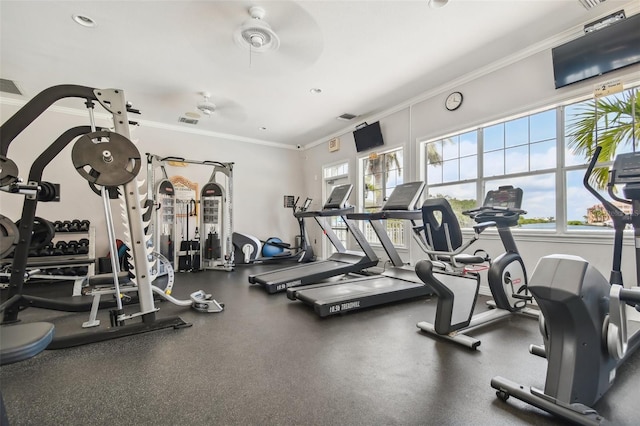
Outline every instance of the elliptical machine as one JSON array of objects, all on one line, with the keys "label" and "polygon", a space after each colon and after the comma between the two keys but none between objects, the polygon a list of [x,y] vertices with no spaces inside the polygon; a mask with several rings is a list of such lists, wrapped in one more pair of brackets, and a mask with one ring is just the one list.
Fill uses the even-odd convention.
[{"label": "elliptical machine", "polygon": [[[617,368],[640,344],[640,323],[626,316],[639,315],[634,310],[640,310],[640,289],[637,285],[640,275],[638,264],[640,260],[640,152],[617,155],[609,174],[608,193],[613,200],[631,207],[627,214],[600,194],[588,183],[601,149],[597,146],[583,181],[584,185],[603,205],[612,219],[615,231],[613,264],[609,280],[605,279],[596,268],[578,256],[552,255],[540,259],[531,279],[529,288],[542,312],[540,328],[545,347],[531,346],[530,353],[548,358],[548,364],[544,390],[523,386],[501,377],[493,377],[491,384],[499,398],[505,401],[511,396],[558,416],[579,424],[598,425],[605,421],[592,407],[613,384]],[[621,259],[624,228],[630,224],[634,230],[636,269],[636,282],[634,287],[624,289],[621,271]],[[614,194],[614,185],[624,185],[622,189],[625,199]]]},{"label": "elliptical machine", "polygon": [[286,196],[285,199],[291,198],[291,202],[284,206],[291,208],[298,223],[300,233],[297,237],[299,240],[295,247],[283,242],[278,238],[272,237],[263,242],[256,237],[245,233],[234,232],[232,238],[236,264],[273,263],[283,261],[295,261],[299,263],[307,263],[315,260],[313,248],[309,242],[304,220],[305,217],[298,215],[307,211],[312,201],[312,198],[306,198],[302,206],[298,207],[299,197],[293,200],[293,196]]},{"label": "elliptical machine", "polygon": [[[423,224],[428,246],[422,248],[431,258],[427,260],[421,260],[416,265],[416,272],[419,278],[433,289],[438,296],[435,320],[433,324],[424,321],[416,324],[421,330],[474,349],[480,345],[481,341],[466,334],[479,327],[505,318],[516,313],[523,313],[538,318],[539,311],[529,308],[532,299],[528,291],[526,270],[510,228],[517,225],[520,216],[527,213],[520,208],[523,194],[522,189],[511,186],[503,186],[496,190],[488,192],[482,207],[462,212],[476,221],[474,238],[462,245],[460,226],[446,199],[428,200],[423,206]],[[492,225],[496,228],[506,251],[492,261],[485,255],[479,257],[480,250],[473,256],[459,254],[478,239],[481,232]],[[486,268],[479,264],[487,262],[491,263],[486,274],[493,299],[489,304],[493,309],[473,316],[480,285],[479,271]],[[440,213],[441,224],[435,219],[436,211]]]}]

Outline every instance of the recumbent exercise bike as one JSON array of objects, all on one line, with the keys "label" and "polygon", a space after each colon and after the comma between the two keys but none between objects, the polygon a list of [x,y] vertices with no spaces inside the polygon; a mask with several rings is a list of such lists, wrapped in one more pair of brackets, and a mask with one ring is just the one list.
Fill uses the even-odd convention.
[{"label": "recumbent exercise bike", "polygon": [[[426,200],[422,207],[424,235],[427,243],[422,248],[430,257],[416,263],[416,272],[419,278],[433,289],[438,298],[434,323],[418,322],[417,328],[476,350],[482,341],[466,334],[476,328],[505,318],[515,313],[522,313],[538,318],[539,311],[528,306],[532,299],[528,291],[526,270],[512,235],[510,228],[517,225],[521,215],[526,213],[521,207],[523,191],[512,186],[503,186],[496,190],[488,192],[482,207],[462,212],[476,221],[473,237],[464,243],[459,223],[448,201],[442,198]],[[480,232],[495,225],[506,252],[492,260],[480,249],[473,255],[461,253],[479,239]],[[486,269],[486,262],[490,262],[486,276],[493,299],[488,305],[494,309],[474,315],[480,284],[480,270]]]}]

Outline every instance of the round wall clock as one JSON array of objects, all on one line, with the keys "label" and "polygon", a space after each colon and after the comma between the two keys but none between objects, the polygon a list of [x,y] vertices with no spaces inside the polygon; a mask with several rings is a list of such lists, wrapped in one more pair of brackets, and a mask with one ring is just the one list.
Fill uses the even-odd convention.
[{"label": "round wall clock", "polygon": [[446,98],[445,105],[446,109],[450,111],[454,111],[460,107],[463,101],[463,96],[461,92],[453,92]]}]

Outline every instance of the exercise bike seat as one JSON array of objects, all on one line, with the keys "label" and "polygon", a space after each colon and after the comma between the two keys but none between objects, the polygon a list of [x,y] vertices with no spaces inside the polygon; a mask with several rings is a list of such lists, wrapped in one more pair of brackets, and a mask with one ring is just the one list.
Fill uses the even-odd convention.
[{"label": "exercise bike seat", "polygon": [[[419,229],[424,234],[426,242],[431,249],[428,252],[433,260],[450,263],[453,266],[460,264],[466,265],[483,263],[489,260],[487,254],[479,255],[480,250],[472,255],[460,252],[466,249],[474,240],[470,240],[465,244],[460,226],[457,218],[447,199],[438,199],[429,199],[424,202],[421,209],[423,225]],[[474,232],[478,235],[488,227],[495,226],[495,222],[486,222],[474,225]]]},{"label": "exercise bike seat", "polygon": [[5,365],[28,359],[40,353],[49,345],[53,338],[54,334],[54,324],[46,322],[36,322],[32,323],[9,325],[3,325],[0,329],[0,365]]},{"label": "exercise bike seat", "polygon": [[[473,313],[473,308],[476,302],[480,283],[478,274],[459,274],[433,268],[438,265],[429,260],[419,260],[416,265],[415,270],[416,274],[423,282],[431,287],[437,296],[437,306],[435,319],[433,326],[436,332],[441,335],[445,335],[469,326]],[[446,286],[442,281],[446,279]]]}]

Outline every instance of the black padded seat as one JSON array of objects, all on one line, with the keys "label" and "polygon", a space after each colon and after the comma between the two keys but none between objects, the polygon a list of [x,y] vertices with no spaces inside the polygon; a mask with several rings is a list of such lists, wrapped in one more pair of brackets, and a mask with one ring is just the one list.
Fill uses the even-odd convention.
[{"label": "black padded seat", "polygon": [[37,322],[24,324],[6,325],[0,327],[0,365],[5,365],[28,359],[40,353],[49,345],[53,338],[54,334],[54,324],[46,322]]},{"label": "black padded seat", "polygon": [[463,244],[463,237],[459,223],[455,214],[448,201],[444,198],[426,199],[421,207],[422,213],[423,225],[429,228],[426,235],[432,248],[437,251],[448,252],[455,250]]}]

